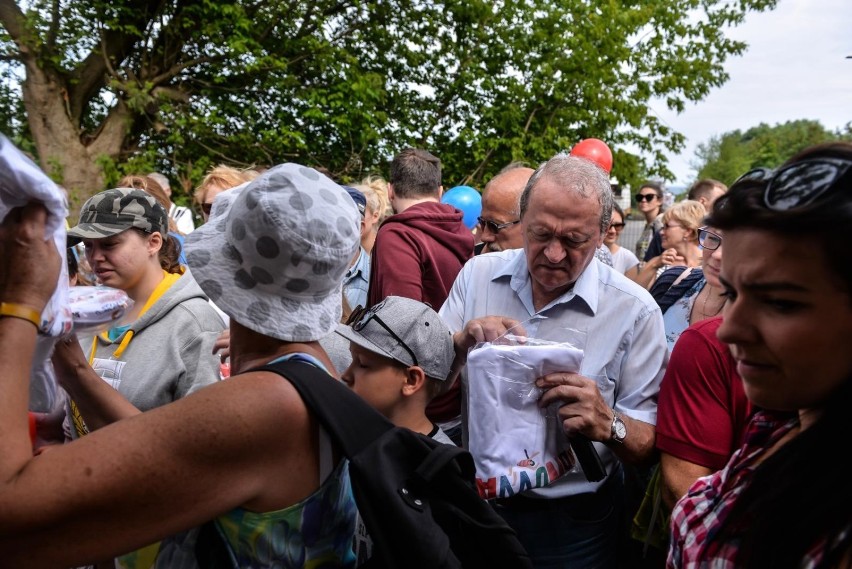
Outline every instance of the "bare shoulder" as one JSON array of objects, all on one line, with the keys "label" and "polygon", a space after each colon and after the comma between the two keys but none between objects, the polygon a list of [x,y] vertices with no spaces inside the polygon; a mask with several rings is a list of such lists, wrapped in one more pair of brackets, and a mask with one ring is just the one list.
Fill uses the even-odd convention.
[{"label": "bare shoulder", "polygon": [[281,428],[294,429],[307,429],[310,418],[307,409],[297,391],[289,381],[272,372],[260,371],[237,375],[202,389],[178,402],[185,407],[181,412],[196,415],[201,422],[218,421],[231,427],[241,430],[245,429],[260,436],[266,431],[281,434]]}]

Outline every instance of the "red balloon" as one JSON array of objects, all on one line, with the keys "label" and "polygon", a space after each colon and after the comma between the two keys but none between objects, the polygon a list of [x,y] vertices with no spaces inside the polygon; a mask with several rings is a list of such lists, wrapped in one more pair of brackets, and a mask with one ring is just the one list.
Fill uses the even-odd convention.
[{"label": "red balloon", "polygon": [[581,141],[574,146],[570,152],[570,155],[584,158],[590,160],[598,165],[609,174],[611,171],[613,159],[612,153],[607,145],[602,140],[594,138],[589,138]]}]

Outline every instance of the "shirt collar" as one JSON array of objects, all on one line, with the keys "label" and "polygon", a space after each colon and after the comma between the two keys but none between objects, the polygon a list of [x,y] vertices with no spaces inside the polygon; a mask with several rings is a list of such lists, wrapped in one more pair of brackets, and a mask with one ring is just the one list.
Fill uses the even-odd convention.
[{"label": "shirt collar", "polygon": [[370,261],[369,257],[365,249],[361,246],[358,259],[346,272],[345,277],[348,279],[360,274],[365,274],[369,267]]},{"label": "shirt collar", "polygon": [[[593,257],[589,264],[577,280],[571,289],[553,301],[548,306],[569,302],[576,296],[586,304],[593,314],[597,312],[599,293],[598,285],[600,278],[598,265],[600,261]],[[531,280],[528,268],[525,250],[522,251],[493,274],[492,281],[509,277],[511,289],[523,299],[526,288],[529,292],[531,303]]]}]

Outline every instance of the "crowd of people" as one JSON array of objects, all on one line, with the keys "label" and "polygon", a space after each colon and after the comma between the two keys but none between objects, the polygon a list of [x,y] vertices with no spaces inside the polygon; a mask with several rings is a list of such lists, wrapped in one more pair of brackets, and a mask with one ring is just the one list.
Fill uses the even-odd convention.
[{"label": "crowd of people", "polygon": [[[684,200],[665,208],[662,186],[650,181],[638,189],[637,206],[646,223],[636,244],[618,243],[626,220],[613,195],[608,174],[590,160],[560,153],[536,167],[512,162],[485,184],[476,230],[464,226],[462,212],[444,202],[440,158],[424,149],[408,148],[393,157],[387,180],[375,176],[344,186],[315,168],[287,162],[259,172],[216,166],[194,192],[202,223],[187,227],[187,212],[171,203],[168,182],[153,173],[132,176],[88,199],[66,233],[97,283],[124,291],[133,302],[125,318],[91,337],[67,336],[57,343],[51,362],[68,399],[63,443],[34,449],[27,420],[28,385],[41,312],[56,288],[62,257],[44,231],[49,212],[38,202],[11,210],[0,226],[0,400],[0,559],[11,567],[198,568],[201,528],[211,522],[234,567],[357,567],[370,553],[349,481],[348,462],[288,381],[258,367],[282,360],[301,360],[339,379],[394,423],[448,444],[468,447],[472,424],[521,412],[512,406],[484,408],[467,367],[470,351],[511,338],[535,339],[553,348],[570,337],[582,361],[510,378],[510,392],[536,397],[542,420],[552,420],[573,450],[552,482],[515,492],[504,487],[489,501],[515,532],[537,568],[852,567],[852,495],[841,467],[845,416],[852,399],[852,277],[844,226],[852,221],[852,143],[831,143],[807,148],[774,170],[750,170],[728,188],[714,180],[698,180]],[[509,465],[509,477],[536,471],[535,452]],[[597,457],[603,475],[592,477],[586,452]]]}]

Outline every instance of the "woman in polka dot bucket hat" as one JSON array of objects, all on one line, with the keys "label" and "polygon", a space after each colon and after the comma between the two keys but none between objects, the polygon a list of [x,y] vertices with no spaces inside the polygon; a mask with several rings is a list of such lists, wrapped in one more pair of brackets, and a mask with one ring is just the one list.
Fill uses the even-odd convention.
[{"label": "woman in polka dot bucket hat", "polygon": [[342,278],[358,245],[360,216],[354,203],[343,188],[315,170],[289,162],[272,168],[247,185],[221,195],[224,205],[217,196],[211,220],[186,238],[187,257],[190,268],[200,286],[215,304],[238,323],[256,332],[282,340],[297,342],[317,340],[333,331],[340,319]]}]

